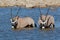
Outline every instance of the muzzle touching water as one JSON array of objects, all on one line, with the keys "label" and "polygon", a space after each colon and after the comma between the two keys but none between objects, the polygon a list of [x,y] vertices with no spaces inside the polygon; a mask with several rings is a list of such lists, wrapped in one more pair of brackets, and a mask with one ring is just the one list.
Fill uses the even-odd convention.
[{"label": "muzzle touching water", "polygon": [[46,22],[48,21],[42,21],[40,25],[42,27],[40,28],[45,28],[46,26]]},{"label": "muzzle touching water", "polygon": [[11,22],[12,28],[16,29],[18,24],[17,21],[11,20]]},{"label": "muzzle touching water", "polygon": [[16,29],[17,28],[17,24],[19,23],[16,22],[14,23],[12,23],[12,28]]}]

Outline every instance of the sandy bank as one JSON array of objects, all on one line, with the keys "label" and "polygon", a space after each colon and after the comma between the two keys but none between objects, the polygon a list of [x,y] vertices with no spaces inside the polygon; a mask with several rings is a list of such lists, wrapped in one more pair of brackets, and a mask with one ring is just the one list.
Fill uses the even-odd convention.
[{"label": "sandy bank", "polygon": [[46,3],[48,6],[60,6],[60,0],[0,0],[0,7],[10,6],[14,6],[19,5],[17,6],[29,7],[27,8],[32,7],[46,7]]}]

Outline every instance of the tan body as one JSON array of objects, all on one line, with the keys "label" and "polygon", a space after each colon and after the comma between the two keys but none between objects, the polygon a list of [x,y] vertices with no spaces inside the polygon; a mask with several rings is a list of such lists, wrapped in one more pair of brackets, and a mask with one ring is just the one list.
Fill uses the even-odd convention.
[{"label": "tan body", "polygon": [[34,27],[34,20],[33,19],[29,17],[24,17],[26,18],[19,18],[18,20],[18,24],[17,28],[24,28],[25,26],[33,24]]},{"label": "tan body", "polygon": [[[42,20],[45,20],[46,23],[47,23],[47,21],[48,21],[48,23],[47,26],[49,26],[51,23],[54,24],[54,17],[50,15],[48,15],[46,16],[46,15],[42,15],[41,18],[43,19],[41,20],[39,17],[38,24],[40,25],[42,23]],[[45,19],[45,18],[47,18]],[[50,19],[48,20],[48,19]],[[50,18],[49,18],[50,17]]]},{"label": "tan body", "polygon": [[28,25],[33,25],[33,27],[35,27],[34,22],[34,20],[32,18],[28,17],[21,18],[19,17],[14,17],[16,18],[12,18],[18,23],[17,28],[23,28]]}]

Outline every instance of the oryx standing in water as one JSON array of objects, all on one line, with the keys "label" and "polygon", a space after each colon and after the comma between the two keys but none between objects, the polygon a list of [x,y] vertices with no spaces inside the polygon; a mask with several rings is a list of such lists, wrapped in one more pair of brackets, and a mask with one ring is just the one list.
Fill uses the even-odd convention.
[{"label": "oryx standing in water", "polygon": [[[38,23],[41,29],[50,28],[54,28],[55,24],[54,26],[54,17],[50,15],[48,15],[49,10],[49,8],[46,14],[46,15],[41,14],[38,21]],[[41,13],[41,9],[40,12]]]},{"label": "oryx standing in water", "polygon": [[[35,27],[35,25],[34,20],[30,17],[26,17],[22,18],[16,15],[15,17],[11,19],[12,28],[16,29],[20,29],[23,28],[21,29],[26,28],[31,28]],[[19,7],[17,14],[18,14],[20,8]],[[12,9],[11,8],[11,10],[12,10]]]}]

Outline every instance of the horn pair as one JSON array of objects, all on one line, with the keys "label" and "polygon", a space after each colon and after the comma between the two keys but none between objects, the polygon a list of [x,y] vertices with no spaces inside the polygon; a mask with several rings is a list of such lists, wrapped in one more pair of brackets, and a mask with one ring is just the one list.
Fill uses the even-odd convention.
[{"label": "horn pair", "polygon": [[16,17],[17,15],[18,17],[19,10],[22,8],[19,7],[17,11]]},{"label": "horn pair", "polygon": [[[48,13],[50,9],[50,7],[49,5],[46,15],[45,20],[46,20]],[[41,18],[42,13],[40,9],[39,8],[40,12],[40,18],[42,21],[42,16]],[[48,22],[50,18],[49,18],[47,22],[47,26],[48,24]],[[48,6],[47,4],[46,6]]]},{"label": "horn pair", "polygon": [[[18,15],[20,8],[18,8],[16,16],[18,16]],[[13,15],[12,14],[12,8],[10,8],[11,10],[11,19]]]}]

